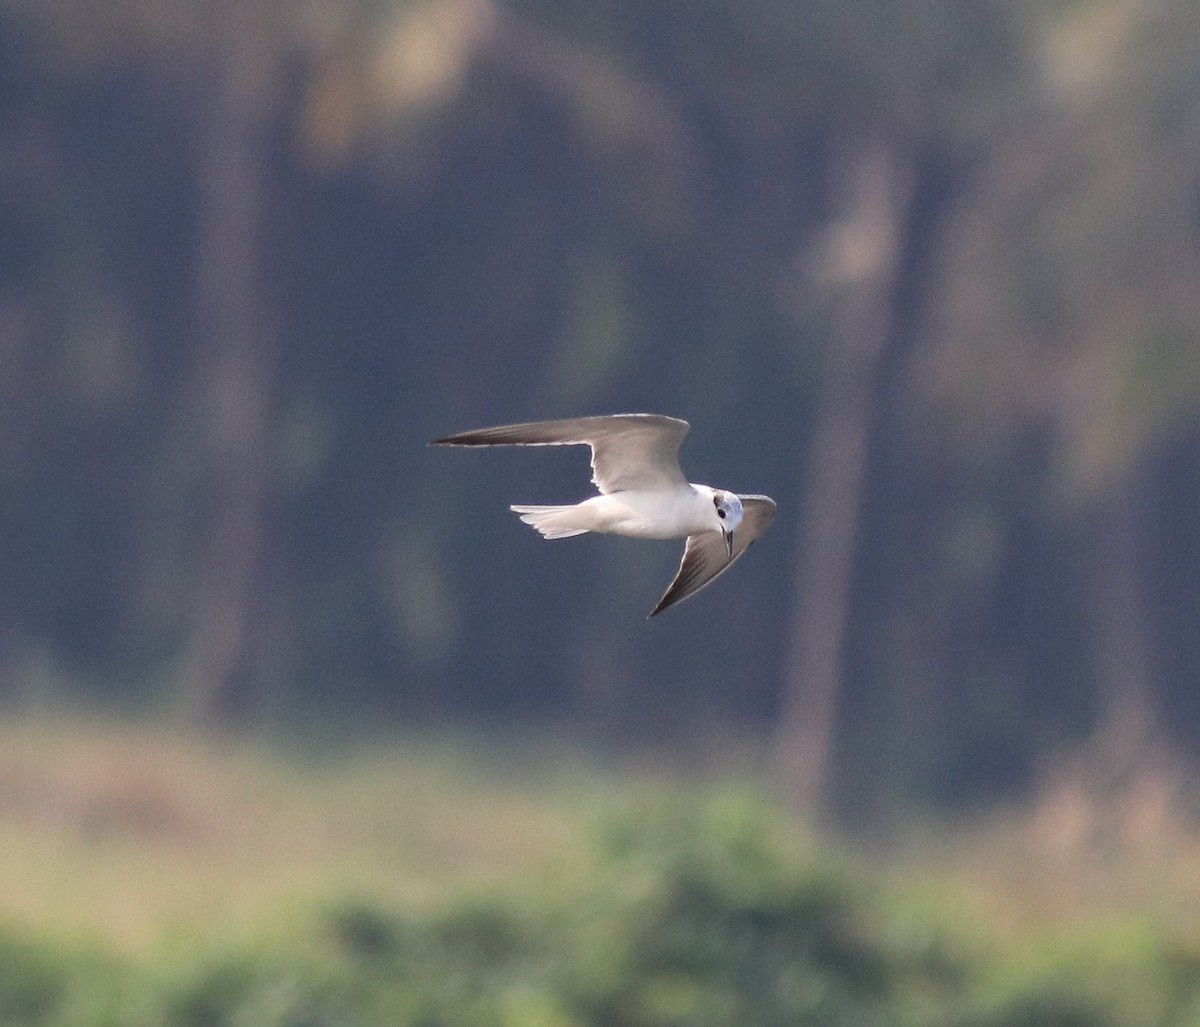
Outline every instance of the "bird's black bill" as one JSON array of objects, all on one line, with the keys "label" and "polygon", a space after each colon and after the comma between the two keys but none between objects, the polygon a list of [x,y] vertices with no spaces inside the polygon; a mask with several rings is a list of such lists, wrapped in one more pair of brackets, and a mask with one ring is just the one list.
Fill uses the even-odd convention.
[{"label": "bird's black bill", "polygon": [[727,553],[730,559],[732,560],[734,543],[734,535],[732,531],[724,532],[724,537],[726,545]]}]

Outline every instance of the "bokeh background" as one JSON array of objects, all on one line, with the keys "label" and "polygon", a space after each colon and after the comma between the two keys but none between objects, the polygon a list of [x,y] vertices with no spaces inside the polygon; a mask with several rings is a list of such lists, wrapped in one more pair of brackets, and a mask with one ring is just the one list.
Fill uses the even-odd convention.
[{"label": "bokeh background", "polygon": [[[0,0],[0,815],[11,852],[2,904],[19,972],[0,969],[0,1021],[18,1023],[666,1023],[1184,1024],[1200,1022],[1200,836],[1194,829],[1200,706],[1200,8],[1187,0],[210,0]],[[645,621],[680,558],[678,545],[590,536],[546,544],[507,511],[508,502],[573,502],[587,495],[587,450],[438,450],[431,438],[493,423],[622,411],[664,412],[693,423],[681,457],[690,479],[775,497],[780,517],[734,572],[682,607]],[[550,913],[526,894],[547,865],[570,867]],[[462,912],[464,881],[492,897]]]}]

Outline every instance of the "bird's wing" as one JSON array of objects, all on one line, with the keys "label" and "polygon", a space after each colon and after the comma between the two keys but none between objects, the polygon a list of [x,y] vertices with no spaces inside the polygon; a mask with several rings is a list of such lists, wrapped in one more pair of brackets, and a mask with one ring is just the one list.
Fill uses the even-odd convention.
[{"label": "bird's wing", "polygon": [[434,444],[471,446],[496,445],[590,445],[592,452],[592,480],[602,494],[628,489],[659,488],[687,484],[678,462],[678,450],[690,426],[686,421],[654,414],[623,414],[525,423],[470,431],[435,440]]},{"label": "bird's wing", "polygon": [[654,616],[671,606],[695,594],[731,567],[749,547],[755,541],[766,531],[776,515],[776,503],[768,497],[759,495],[741,495],[744,513],[742,522],[734,533],[734,548],[731,558],[727,553],[725,541],[720,531],[705,532],[689,536],[677,575],[649,616]]}]

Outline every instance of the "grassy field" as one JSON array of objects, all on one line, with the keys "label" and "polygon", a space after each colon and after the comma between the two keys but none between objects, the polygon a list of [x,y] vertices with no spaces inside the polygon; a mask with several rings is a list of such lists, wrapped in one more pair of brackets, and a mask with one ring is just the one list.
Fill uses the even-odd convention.
[{"label": "grassy field", "polygon": [[336,746],[336,751],[293,750],[275,741],[204,738],[159,724],[54,718],[48,721],[20,721],[0,727],[0,908],[6,916],[113,943],[130,952],[143,951],[166,935],[253,930],[281,908],[340,895],[363,895],[397,908],[424,908],[464,889],[540,874],[544,868],[585,864],[588,826],[624,786],[578,768],[548,767],[549,755],[519,767],[500,755],[490,759],[452,739]]},{"label": "grassy field", "polygon": [[[204,738],[160,724],[60,717],[11,721],[0,727],[0,930],[45,948],[35,962],[55,985],[41,1004],[5,999],[29,990],[0,966],[0,1023],[173,1024],[545,1023],[549,1027],[615,1024],[782,1023],[1163,1025],[1200,1024],[1200,840],[1178,813],[1178,781],[1151,781],[1109,809],[1062,785],[1033,806],[967,826],[930,828],[901,852],[850,855],[846,845],[817,841],[775,810],[745,767],[694,774],[650,766],[614,768],[544,742],[486,748],[461,738],[290,744],[262,739]],[[83,953],[123,981],[101,1011],[83,1014],[68,984]],[[326,982],[289,1012],[264,1012],[297,978]],[[241,982],[235,989],[204,968],[214,961]],[[135,981],[153,981],[153,996],[137,995]]]}]

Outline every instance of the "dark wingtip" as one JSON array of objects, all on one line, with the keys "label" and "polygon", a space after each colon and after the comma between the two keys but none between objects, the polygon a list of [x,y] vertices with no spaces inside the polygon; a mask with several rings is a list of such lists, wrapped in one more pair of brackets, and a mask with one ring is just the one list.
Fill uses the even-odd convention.
[{"label": "dark wingtip", "polygon": [[677,601],[668,594],[663,594],[658,603],[654,608],[647,616],[647,620],[652,619],[673,605]]},{"label": "dark wingtip", "polygon": [[432,441],[430,445],[469,446],[481,447],[508,444],[501,440],[490,438],[481,438],[475,431],[438,438]]}]

